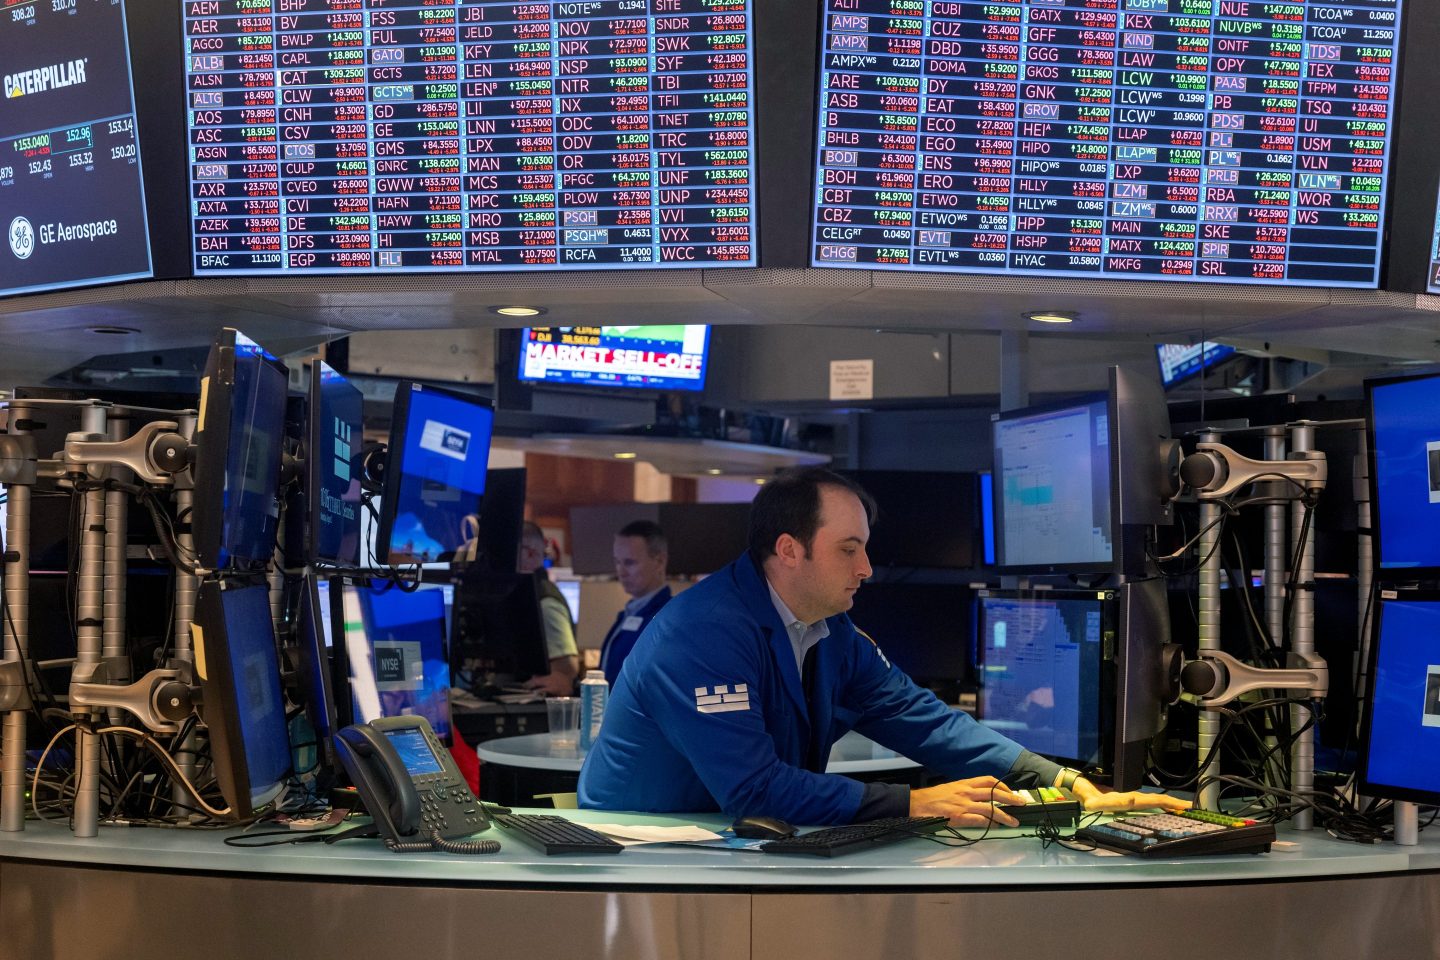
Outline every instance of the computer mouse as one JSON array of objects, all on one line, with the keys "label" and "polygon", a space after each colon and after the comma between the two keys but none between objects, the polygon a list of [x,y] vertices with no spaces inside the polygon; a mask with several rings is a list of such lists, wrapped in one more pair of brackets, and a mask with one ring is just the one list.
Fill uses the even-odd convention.
[{"label": "computer mouse", "polygon": [[736,819],[731,829],[738,838],[749,839],[772,840],[793,836],[797,831],[795,827],[780,819],[766,816],[749,816]]}]

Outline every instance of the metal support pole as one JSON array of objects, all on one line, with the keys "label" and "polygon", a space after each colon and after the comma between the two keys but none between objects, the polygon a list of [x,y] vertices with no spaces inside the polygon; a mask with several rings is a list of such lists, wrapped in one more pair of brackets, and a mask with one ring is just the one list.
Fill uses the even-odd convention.
[{"label": "metal support pole", "polygon": [[1352,675],[1361,679],[1361,685],[1356,691],[1357,696],[1363,695],[1367,678],[1369,648],[1371,629],[1378,611],[1370,601],[1373,584],[1373,542],[1371,528],[1373,520],[1369,489],[1368,444],[1365,428],[1356,429],[1358,451],[1353,462],[1353,492],[1357,506],[1357,609],[1361,614],[1358,624],[1357,653],[1352,665]]},{"label": "metal support pole", "polygon": [[[105,490],[93,489],[82,493],[82,523],[76,596],[77,659],[72,682],[89,682],[102,660],[103,647],[105,518]],[[104,714],[86,711],[71,711],[82,727],[77,731],[76,752],[77,776],[73,828],[76,837],[88,838],[98,835],[100,754],[98,736],[84,728],[84,720],[94,721]],[[106,436],[106,408],[96,406],[81,408],[82,433]],[[92,469],[91,477],[104,476],[104,468]]]},{"label": "metal support pole", "polygon": [[[5,576],[3,596],[4,659],[24,662],[28,657],[30,589],[29,575],[31,503],[31,488],[28,484],[7,484],[8,501],[5,536]],[[24,829],[26,777],[26,710],[9,710],[4,715],[0,783],[0,832],[18,832]],[[9,405],[8,433],[18,435],[29,432],[19,425],[30,417],[31,409],[17,401]]]},{"label": "metal support pole", "polygon": [[[194,664],[191,628],[199,582],[195,576],[177,568],[175,574],[172,653],[168,666]],[[174,498],[176,513],[175,536],[177,552],[183,561],[195,557],[191,523],[194,497],[192,476],[188,470],[175,476]],[[197,773],[198,733],[192,728],[174,751],[174,756],[181,773],[193,783]],[[193,440],[197,416],[190,414],[177,417],[178,432],[188,440]],[[193,801],[181,783],[172,784],[172,803],[190,805]]]},{"label": "metal support pole", "polygon": [[[1201,561],[1198,571],[1198,649],[1202,656],[1208,651],[1219,650],[1221,646],[1220,623],[1220,585],[1223,565],[1218,546],[1221,533],[1219,520],[1223,507],[1212,501],[1201,501],[1199,508],[1200,535],[1197,550]],[[1197,745],[1200,763],[1204,764],[1200,771],[1200,777],[1203,782],[1220,772],[1220,755],[1215,747],[1219,736],[1220,719],[1213,711],[1201,710],[1197,722]],[[1218,809],[1219,783],[1211,782],[1201,787],[1196,797],[1201,808]],[[1200,442],[1220,443],[1220,435],[1208,432],[1201,435]]]},{"label": "metal support pole", "polygon": [[[1315,523],[1312,515],[1295,573],[1296,591],[1292,603],[1292,628],[1290,650],[1296,657],[1308,659],[1314,657],[1314,593]],[[1291,761],[1291,790],[1304,797],[1314,789],[1315,733],[1313,726],[1307,733],[1297,736],[1292,746]],[[1315,449],[1314,424],[1303,422],[1291,426],[1291,451],[1303,452]],[[1302,500],[1292,504],[1292,540],[1298,544],[1305,521],[1306,508]],[[1300,730],[1313,716],[1308,709],[1296,705],[1291,708],[1291,732]],[[1313,811],[1303,807],[1293,816],[1292,823],[1295,829],[1307,831],[1313,829]]]},{"label": "metal support pole", "polygon": [[[104,588],[102,657],[111,662],[110,677],[118,684],[128,684],[131,680],[126,644],[126,582],[129,496],[125,491],[109,490],[104,493],[105,538],[104,543]],[[129,414],[112,412],[107,424],[107,436],[110,441],[122,441],[128,438],[131,426]],[[110,468],[108,476],[123,483],[133,483],[133,471],[126,467],[117,465]],[[111,724],[124,723],[124,712],[115,707],[107,711]]]},{"label": "metal support pole", "polygon": [[[1284,643],[1284,617],[1288,538],[1286,528],[1286,504],[1270,504],[1264,506],[1265,526],[1264,595],[1266,625],[1272,639],[1277,645]],[[1284,426],[1266,427],[1264,442],[1264,460],[1279,461],[1286,457],[1286,430]]]}]

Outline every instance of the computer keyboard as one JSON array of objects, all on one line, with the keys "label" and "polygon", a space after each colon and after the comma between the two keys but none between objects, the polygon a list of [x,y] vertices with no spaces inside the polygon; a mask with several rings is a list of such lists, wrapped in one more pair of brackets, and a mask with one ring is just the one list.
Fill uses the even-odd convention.
[{"label": "computer keyboard", "polygon": [[513,814],[495,814],[491,817],[495,823],[513,833],[524,842],[541,850],[547,855],[600,853],[615,854],[623,850],[623,845],[585,826],[555,815]]},{"label": "computer keyboard", "polygon": [[920,834],[932,834],[948,825],[947,818],[939,816],[927,817],[895,817],[820,829],[796,836],[764,842],[760,847],[763,852],[777,854],[802,854],[826,857],[833,857],[880,845],[896,842]]},{"label": "computer keyboard", "polygon": [[1274,825],[1203,810],[1190,810],[1179,813],[1118,818],[1108,822],[1085,827],[1077,831],[1077,837],[1090,840],[1102,847],[1150,859],[1237,853],[1266,853],[1276,838]]}]

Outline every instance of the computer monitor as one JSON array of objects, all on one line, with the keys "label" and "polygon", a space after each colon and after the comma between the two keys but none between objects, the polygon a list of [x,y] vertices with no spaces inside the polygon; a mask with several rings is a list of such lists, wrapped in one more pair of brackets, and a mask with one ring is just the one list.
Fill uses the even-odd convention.
[{"label": "computer monitor", "polygon": [[201,715],[207,728],[215,775],[232,817],[245,820],[279,795],[291,773],[291,753],[267,585],[236,586],[205,580],[198,590],[192,628],[197,672],[202,688]]},{"label": "computer monitor", "polygon": [[922,686],[954,688],[972,682],[973,644],[973,592],[962,584],[868,581],[856,593],[848,615],[856,625],[870,635],[893,663]]},{"label": "computer monitor", "polygon": [[1015,572],[1081,572],[1113,569],[1117,559],[1118,519],[1114,501],[1109,404],[1104,394],[1075,402],[1034,407],[998,414],[993,423],[993,474],[995,478],[996,559],[998,567]]},{"label": "computer monitor", "polygon": [[511,468],[491,469],[486,472],[485,491],[479,520],[478,541],[474,562],[490,572],[508,574],[515,572],[524,519],[524,508],[526,493],[526,468]]},{"label": "computer monitor", "polygon": [[1380,581],[1440,579],[1440,373],[1419,376],[1366,381],[1371,502],[1374,513],[1375,547]]},{"label": "computer monitor", "polygon": [[448,738],[451,728],[449,702],[450,672],[445,629],[445,607],[443,595],[435,590],[406,591],[380,583],[369,586],[346,585],[343,594],[345,657],[354,722],[367,722],[381,716],[423,715],[441,740]]},{"label": "computer monitor", "polygon": [[462,545],[476,537],[493,424],[493,408],[483,399],[406,381],[397,388],[389,445],[384,470],[384,493],[375,550],[377,559],[388,564],[424,563],[451,559]]},{"label": "computer monitor", "polygon": [[336,707],[333,692],[328,636],[328,584],[322,599],[319,587],[321,581],[313,575],[305,575],[300,582],[298,607],[296,611],[294,639],[300,685],[300,695],[316,737],[321,767],[335,769],[331,738],[338,729]]},{"label": "computer monitor", "polygon": [[582,584],[580,580],[570,579],[557,579],[553,581],[565,600],[570,613],[570,617],[573,623],[579,623],[581,611]]},{"label": "computer monitor", "polygon": [[454,620],[454,661],[472,688],[483,689],[548,673],[549,659],[535,578],[532,574],[498,574],[467,568],[456,585]]},{"label": "computer monitor", "polygon": [[1206,341],[1192,344],[1156,344],[1156,350],[1162,386],[1168,390],[1211,369],[1236,354],[1236,349],[1232,346]]},{"label": "computer monitor", "polygon": [[1440,595],[1432,593],[1380,601],[1370,655],[1368,688],[1361,721],[1360,792],[1366,795],[1440,806],[1440,707]]},{"label": "computer monitor", "polygon": [[524,328],[521,334],[523,343],[517,375],[520,382],[697,391],[704,387],[709,347],[709,325],[676,325]]},{"label": "computer monitor", "polygon": [[994,566],[997,562],[997,556],[993,475],[989,470],[978,474],[978,480],[983,551],[983,561],[985,566]]},{"label": "computer monitor", "polygon": [[227,327],[220,333],[210,351],[201,384],[200,410],[194,441],[194,507],[190,519],[196,553],[201,567],[217,570],[229,567],[262,567],[268,564],[275,550],[279,511],[277,502],[288,377],[286,366],[245,335]]},{"label": "computer monitor", "polygon": [[867,470],[843,472],[862,486],[876,500],[877,514],[866,548],[868,557],[874,567],[913,567],[943,569],[970,569],[977,565],[976,537],[978,523],[975,474],[968,473],[930,471]]},{"label": "computer monitor", "polygon": [[311,366],[307,434],[305,502],[309,527],[308,556],[311,563],[355,567],[360,559],[361,494],[359,452],[362,446],[363,416],[363,395],[349,381],[323,361],[316,360]]},{"label": "computer monitor", "polygon": [[979,596],[975,650],[979,683],[976,718],[1035,753],[1078,768],[1105,767],[1104,734],[1113,727],[1113,698],[1106,696],[1103,682],[1106,634],[1115,635],[1115,606],[1104,593],[1047,591],[1040,593],[991,592]]}]

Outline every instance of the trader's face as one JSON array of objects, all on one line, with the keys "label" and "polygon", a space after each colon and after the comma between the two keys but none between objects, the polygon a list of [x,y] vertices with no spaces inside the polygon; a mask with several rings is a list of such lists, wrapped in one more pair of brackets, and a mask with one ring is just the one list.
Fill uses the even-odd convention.
[{"label": "trader's face", "polygon": [[853,604],[854,595],[863,581],[873,574],[865,550],[869,535],[868,519],[864,507],[855,495],[839,487],[821,486],[820,523],[807,556],[800,556],[794,567],[796,592],[807,609],[792,611],[809,623],[849,610]]},{"label": "trader's face", "polygon": [[644,538],[637,536],[617,536],[614,540],[613,555],[616,575],[623,589],[630,597],[639,597],[659,589],[665,579],[666,556],[664,552],[651,556]]}]

